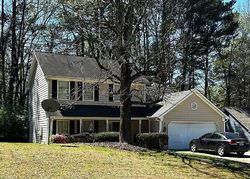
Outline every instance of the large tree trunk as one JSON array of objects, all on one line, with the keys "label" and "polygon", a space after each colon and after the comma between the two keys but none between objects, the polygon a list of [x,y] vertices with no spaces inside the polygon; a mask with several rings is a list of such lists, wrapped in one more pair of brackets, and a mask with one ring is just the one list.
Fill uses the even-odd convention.
[{"label": "large tree trunk", "polygon": [[121,66],[121,73],[120,96],[120,104],[121,102],[120,111],[120,136],[119,141],[121,142],[130,143],[132,142],[131,130],[131,95],[130,91],[131,85],[130,74],[131,76],[131,71],[130,67],[128,63],[123,63]]}]

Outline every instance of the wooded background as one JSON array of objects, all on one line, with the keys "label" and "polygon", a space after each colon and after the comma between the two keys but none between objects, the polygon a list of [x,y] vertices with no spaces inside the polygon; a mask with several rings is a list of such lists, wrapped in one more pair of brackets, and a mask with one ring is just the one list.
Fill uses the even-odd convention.
[{"label": "wooded background", "polygon": [[[1,10],[0,79],[0,137],[14,138],[25,135],[27,129],[28,99],[27,81],[29,77],[29,71],[33,51],[37,51],[93,57],[103,70],[110,71],[113,77],[121,83],[121,97],[124,108],[121,112],[124,118],[130,119],[129,110],[131,103],[129,95],[131,84],[134,80],[142,76],[148,76],[151,83],[159,86],[160,91],[180,91],[195,88],[199,88],[209,100],[219,107],[234,106],[241,108],[250,107],[250,18],[249,3],[243,4],[238,13],[234,7],[235,1],[211,0],[100,0],[45,0],[41,1],[37,0],[1,0]],[[121,73],[118,77],[107,66],[103,65],[105,60],[112,60],[118,62],[121,67]],[[159,100],[163,93],[155,101]]]}]

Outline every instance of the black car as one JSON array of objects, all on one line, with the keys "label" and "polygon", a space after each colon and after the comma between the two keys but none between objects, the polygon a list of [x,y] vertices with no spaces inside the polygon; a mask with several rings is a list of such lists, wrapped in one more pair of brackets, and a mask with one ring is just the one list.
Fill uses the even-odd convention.
[{"label": "black car", "polygon": [[243,138],[240,138],[237,134],[228,132],[222,133],[215,132],[213,133],[208,133],[202,136],[198,139],[193,139],[190,143],[190,149],[192,152],[201,151],[212,151],[216,152],[219,156],[223,156],[231,152],[236,152],[238,156],[243,156],[245,152],[247,152],[250,148],[250,144],[248,140]]}]

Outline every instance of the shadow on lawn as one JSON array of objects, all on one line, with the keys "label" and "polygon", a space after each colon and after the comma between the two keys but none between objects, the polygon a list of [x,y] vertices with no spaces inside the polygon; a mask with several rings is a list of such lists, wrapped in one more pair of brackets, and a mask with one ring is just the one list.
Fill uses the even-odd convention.
[{"label": "shadow on lawn", "polygon": [[178,154],[174,152],[168,152],[169,155],[173,155],[182,159],[182,162],[186,164],[197,171],[214,177],[218,177],[217,176],[209,172],[204,171],[194,167],[194,165],[192,165],[192,162],[208,163],[208,168],[212,167],[216,167],[216,168],[229,170],[230,172],[234,173],[235,177],[239,176],[241,177],[248,178],[249,178],[250,174],[250,164],[233,161],[222,159],[215,158],[203,156],[191,156],[183,154]]}]

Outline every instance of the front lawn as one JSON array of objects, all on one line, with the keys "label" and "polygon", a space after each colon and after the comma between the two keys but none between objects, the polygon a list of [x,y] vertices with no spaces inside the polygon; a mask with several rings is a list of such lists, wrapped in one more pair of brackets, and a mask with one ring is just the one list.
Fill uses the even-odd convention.
[{"label": "front lawn", "polygon": [[83,178],[207,178],[245,178],[250,176],[250,167],[245,165],[241,165],[236,168],[229,167],[222,165],[213,164],[195,160],[187,161],[175,156],[162,153],[149,152],[145,153],[137,153],[108,148],[94,147],[82,145],[80,147],[53,145],[25,144],[15,143],[0,143],[0,178]]}]

